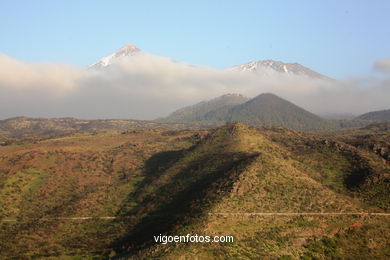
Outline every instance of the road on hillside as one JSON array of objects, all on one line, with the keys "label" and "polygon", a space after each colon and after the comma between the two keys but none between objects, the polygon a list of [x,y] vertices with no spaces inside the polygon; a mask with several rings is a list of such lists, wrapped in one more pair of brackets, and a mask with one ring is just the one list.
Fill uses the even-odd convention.
[{"label": "road on hillside", "polygon": [[[240,213],[228,213],[212,212],[207,215],[222,216],[343,216],[347,215],[360,216],[390,216],[390,213],[378,212],[298,212],[262,212]],[[127,219],[132,217],[130,216],[117,216],[119,217],[111,216],[103,216],[99,217],[87,216],[83,216],[81,217],[65,217],[47,218],[43,218],[39,219],[40,221],[49,220],[92,220],[90,219],[99,220]],[[2,219],[0,222],[18,222],[18,219]]]}]

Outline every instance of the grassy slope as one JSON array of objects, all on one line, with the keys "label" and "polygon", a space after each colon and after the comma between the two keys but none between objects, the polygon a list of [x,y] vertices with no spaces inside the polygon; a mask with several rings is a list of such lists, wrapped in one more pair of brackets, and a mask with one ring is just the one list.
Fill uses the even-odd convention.
[{"label": "grassy slope", "polygon": [[73,118],[39,118],[17,117],[3,120],[0,120],[0,145],[4,143],[3,138],[11,138],[8,142],[13,141],[12,138],[30,137],[35,137],[40,136],[44,138],[79,132],[88,132],[92,133],[115,130],[118,131],[129,131],[143,129],[169,129],[173,130],[182,129],[192,129],[209,128],[216,125],[204,124],[193,124],[171,123],[166,123],[154,121],[131,120],[117,119],[93,120],[85,120]]},{"label": "grassy slope", "polygon": [[[199,103],[192,106],[188,106],[180,109],[174,112],[167,117],[161,120],[164,122],[199,122],[203,121],[212,122],[219,122],[224,121],[223,118],[230,108],[236,105],[244,103],[249,99],[241,95],[233,94],[228,94],[216,98],[209,101],[203,101]],[[215,113],[221,114],[222,118],[218,117]]]},{"label": "grassy slope", "polygon": [[[349,187],[343,180],[344,170],[357,163],[349,158],[349,153],[342,150],[328,152],[328,145],[320,146],[317,139],[310,140],[296,132],[275,128],[256,130],[241,126],[239,142],[241,149],[259,154],[245,169],[231,187],[231,192],[221,200],[214,204],[208,212],[230,213],[255,212],[349,212],[372,211],[378,212],[388,210],[388,184],[386,197],[376,194],[376,199],[366,197],[365,192],[374,190],[368,185],[359,186],[359,192]],[[193,244],[177,246],[164,253],[171,245],[159,245],[151,255],[157,255],[168,258],[186,257],[190,259],[196,256],[207,259],[219,258],[224,259],[229,258],[233,259],[276,258],[284,256],[295,258],[316,256],[320,258],[329,258],[327,244],[321,245],[321,249],[312,249],[317,240],[330,236],[338,246],[332,254],[336,257],[351,257],[355,255],[356,245],[350,234],[354,232],[361,236],[362,241],[359,245],[359,252],[366,256],[371,255],[381,257],[390,253],[386,246],[388,237],[385,230],[389,231],[389,217],[373,217],[339,216],[335,217],[313,216],[258,216],[217,214],[209,216],[199,221],[198,225],[194,225],[191,231],[198,234],[217,235],[233,235],[237,241],[232,244]],[[379,172],[387,168],[375,155],[371,160],[376,160],[379,165]],[[305,147],[296,148],[297,143],[287,144],[289,140],[302,142]],[[279,137],[278,144],[271,142]],[[372,175],[378,171],[373,170]],[[329,175],[323,175],[323,171]]]},{"label": "grassy slope", "polygon": [[123,204],[123,200],[134,190],[136,185],[144,178],[143,169],[145,161],[155,154],[169,150],[179,150],[191,146],[193,141],[191,132],[178,132],[173,135],[164,134],[160,131],[145,130],[126,134],[119,134],[115,132],[108,132],[95,135],[87,134],[78,134],[26,144],[5,146],[0,150],[0,181],[1,217],[8,219],[18,219],[17,223],[10,222],[2,223],[1,242],[2,254],[9,255],[41,255],[74,254],[79,252],[88,253],[99,251],[112,241],[112,236],[118,236],[117,232],[111,235],[111,230],[115,228],[115,223],[93,220],[83,222],[62,220],[47,220],[48,218],[82,216],[113,216],[123,207],[132,207],[134,203]]},{"label": "grassy slope", "polygon": [[[305,134],[276,127],[253,128],[240,124],[231,124],[203,136],[207,132],[145,130],[121,134],[110,132],[96,134],[75,134],[60,138],[4,146],[0,150],[0,180],[2,207],[2,216],[19,218],[18,224],[1,223],[1,252],[2,256],[21,255],[81,255],[108,254],[135,258],[156,257],[168,258],[189,257],[246,259],[261,258],[294,257],[351,257],[356,248],[354,239],[360,236],[359,249],[362,255],[383,256],[389,253],[386,245],[390,231],[388,217],[368,216],[285,216],[211,215],[207,213],[276,212],[324,212],[389,211],[388,163],[375,153],[340,142],[338,135]],[[153,234],[179,234],[195,233],[205,235],[222,234],[235,236],[235,244],[196,244],[156,245],[153,241]],[[47,219],[47,217],[76,216],[99,216],[116,215],[124,218],[111,221],[94,220],[72,221],[61,219]]]}]

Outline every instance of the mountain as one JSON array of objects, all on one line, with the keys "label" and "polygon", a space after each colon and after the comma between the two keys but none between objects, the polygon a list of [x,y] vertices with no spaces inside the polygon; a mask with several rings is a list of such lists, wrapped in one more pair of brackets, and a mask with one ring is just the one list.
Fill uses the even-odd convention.
[{"label": "mountain", "polygon": [[253,61],[245,64],[234,66],[230,68],[231,70],[242,71],[249,71],[264,76],[268,76],[275,73],[280,73],[285,74],[302,76],[319,79],[326,80],[331,80],[330,78],[312,70],[298,63],[284,63],[280,61],[268,60],[260,60],[258,61]]},{"label": "mountain", "polygon": [[[230,70],[243,71],[249,71],[264,76],[269,76],[276,73],[301,76],[325,80],[334,80],[308,68],[298,63],[284,63],[280,61],[268,60],[260,60],[258,61],[254,61],[244,64],[231,67]],[[134,45],[130,44],[127,44],[114,53],[107,56],[101,59],[95,63],[89,66],[89,69],[100,69],[109,66],[117,61],[122,58],[127,57],[132,57],[142,55],[147,55],[147,53],[143,51]]]},{"label": "mountain", "polygon": [[302,130],[319,129],[327,126],[327,121],[299,107],[292,103],[273,94],[265,93],[266,94],[261,94],[245,103],[231,108],[225,118],[227,122],[233,122],[237,121],[252,125],[275,125],[289,128]]},{"label": "mountain", "polygon": [[[389,216],[390,198],[389,163],[369,146],[354,145],[355,138],[365,142],[367,135],[375,145],[375,137],[389,145],[390,133],[366,129],[350,131],[325,136],[321,133],[303,133],[279,127],[253,127],[238,123],[231,123],[217,129],[192,131],[149,129],[127,132],[81,133],[23,143],[12,143],[0,147],[0,259],[385,259],[389,254],[390,225]],[[232,236],[235,242],[221,243],[157,243],[153,238],[166,235],[188,236]],[[351,145],[338,138],[349,140]]]},{"label": "mountain", "polygon": [[114,53],[105,57],[101,59],[97,62],[89,66],[89,69],[100,69],[109,66],[114,63],[121,58],[126,57],[132,57],[141,55],[145,55],[146,53],[141,50],[137,47],[133,45],[129,44],[127,44]]},{"label": "mountain", "polygon": [[[197,104],[191,106],[185,107],[174,112],[167,117],[163,119],[163,121],[172,122],[195,122],[208,121],[207,119],[209,118],[208,114],[216,111],[220,111],[222,113],[226,112],[230,108],[237,105],[247,102],[249,99],[240,94],[227,94],[216,98],[209,101],[203,101]],[[215,120],[212,117],[210,121],[224,121],[222,120]]]},{"label": "mountain", "polygon": [[249,100],[240,95],[225,95],[207,102],[202,102],[192,106],[181,109],[173,113],[163,120],[170,122],[237,122],[242,122],[251,125],[270,125],[283,126],[289,128],[301,130],[307,130],[329,128],[331,123],[297,106],[290,102],[270,93],[266,93]]},{"label": "mountain", "polygon": [[357,117],[356,119],[368,120],[383,121],[390,121],[390,109],[387,110],[375,111],[363,114]]}]

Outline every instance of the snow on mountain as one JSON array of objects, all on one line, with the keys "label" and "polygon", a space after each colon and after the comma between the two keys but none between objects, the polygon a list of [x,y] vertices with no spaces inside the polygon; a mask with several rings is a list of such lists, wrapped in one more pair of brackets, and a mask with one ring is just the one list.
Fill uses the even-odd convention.
[{"label": "snow on mountain", "polygon": [[[241,71],[246,72],[252,72],[262,76],[268,76],[279,73],[292,75],[305,76],[310,78],[326,80],[331,80],[331,79],[323,75],[312,70],[297,63],[284,63],[280,61],[268,60],[260,60],[258,61],[254,61],[244,64],[231,67],[229,70]],[[103,58],[88,67],[90,69],[99,69],[107,67],[124,57],[131,57],[143,55],[150,55],[133,45],[127,44],[120,49],[114,53]]]},{"label": "snow on mountain", "polygon": [[120,58],[125,57],[130,57],[135,56],[142,55],[146,54],[142,50],[133,45],[129,44],[127,44],[120,49],[114,53],[101,59],[97,62],[89,66],[89,69],[98,69],[106,67],[112,64],[117,60]]},{"label": "snow on mountain", "polygon": [[330,79],[323,75],[303,66],[298,63],[284,63],[280,61],[268,60],[261,60],[259,61],[253,61],[245,64],[234,66],[230,68],[232,70],[253,72],[261,75],[266,76],[270,74],[275,72],[302,76],[306,76],[311,78]]}]

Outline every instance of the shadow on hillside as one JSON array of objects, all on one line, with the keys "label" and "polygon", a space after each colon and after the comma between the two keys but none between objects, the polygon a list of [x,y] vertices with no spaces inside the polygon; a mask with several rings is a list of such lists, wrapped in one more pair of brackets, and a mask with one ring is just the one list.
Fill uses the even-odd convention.
[{"label": "shadow on hillside", "polygon": [[229,152],[214,154],[205,154],[193,160],[182,160],[188,151],[181,150],[158,153],[151,157],[146,163],[144,168],[146,177],[144,181],[139,185],[134,193],[129,196],[128,201],[137,201],[138,206],[130,211],[122,210],[117,214],[124,216],[133,216],[128,224],[126,233],[111,245],[119,254],[130,254],[146,248],[155,244],[154,237],[163,234],[176,234],[180,228],[198,223],[210,207],[225,193],[230,191],[233,184],[248,164],[259,155],[238,152],[234,153]]},{"label": "shadow on hillside", "polygon": [[344,177],[344,184],[349,190],[353,190],[357,188],[362,185],[365,181],[370,175],[371,173],[369,168],[362,168],[354,170],[352,173],[351,173]]},{"label": "shadow on hillside", "polygon": [[126,204],[131,203],[136,199],[137,201],[141,203],[142,192],[156,179],[163,174],[165,170],[169,168],[183,156],[187,150],[182,148],[182,150],[178,150],[159,152],[155,154],[145,161],[145,164],[143,168],[143,174],[145,177],[141,182],[136,185],[135,191],[130,194],[126,200],[122,203],[123,205],[119,211],[117,212],[117,216],[132,216],[136,211],[128,211],[125,206]]},{"label": "shadow on hillside", "polygon": [[368,162],[368,159],[357,154],[353,154],[345,153],[345,155],[349,161],[350,165],[350,168],[346,170],[346,173],[344,177],[344,184],[346,188],[352,191],[357,189],[363,185],[368,179],[371,176],[375,175],[375,171],[371,168]]}]

